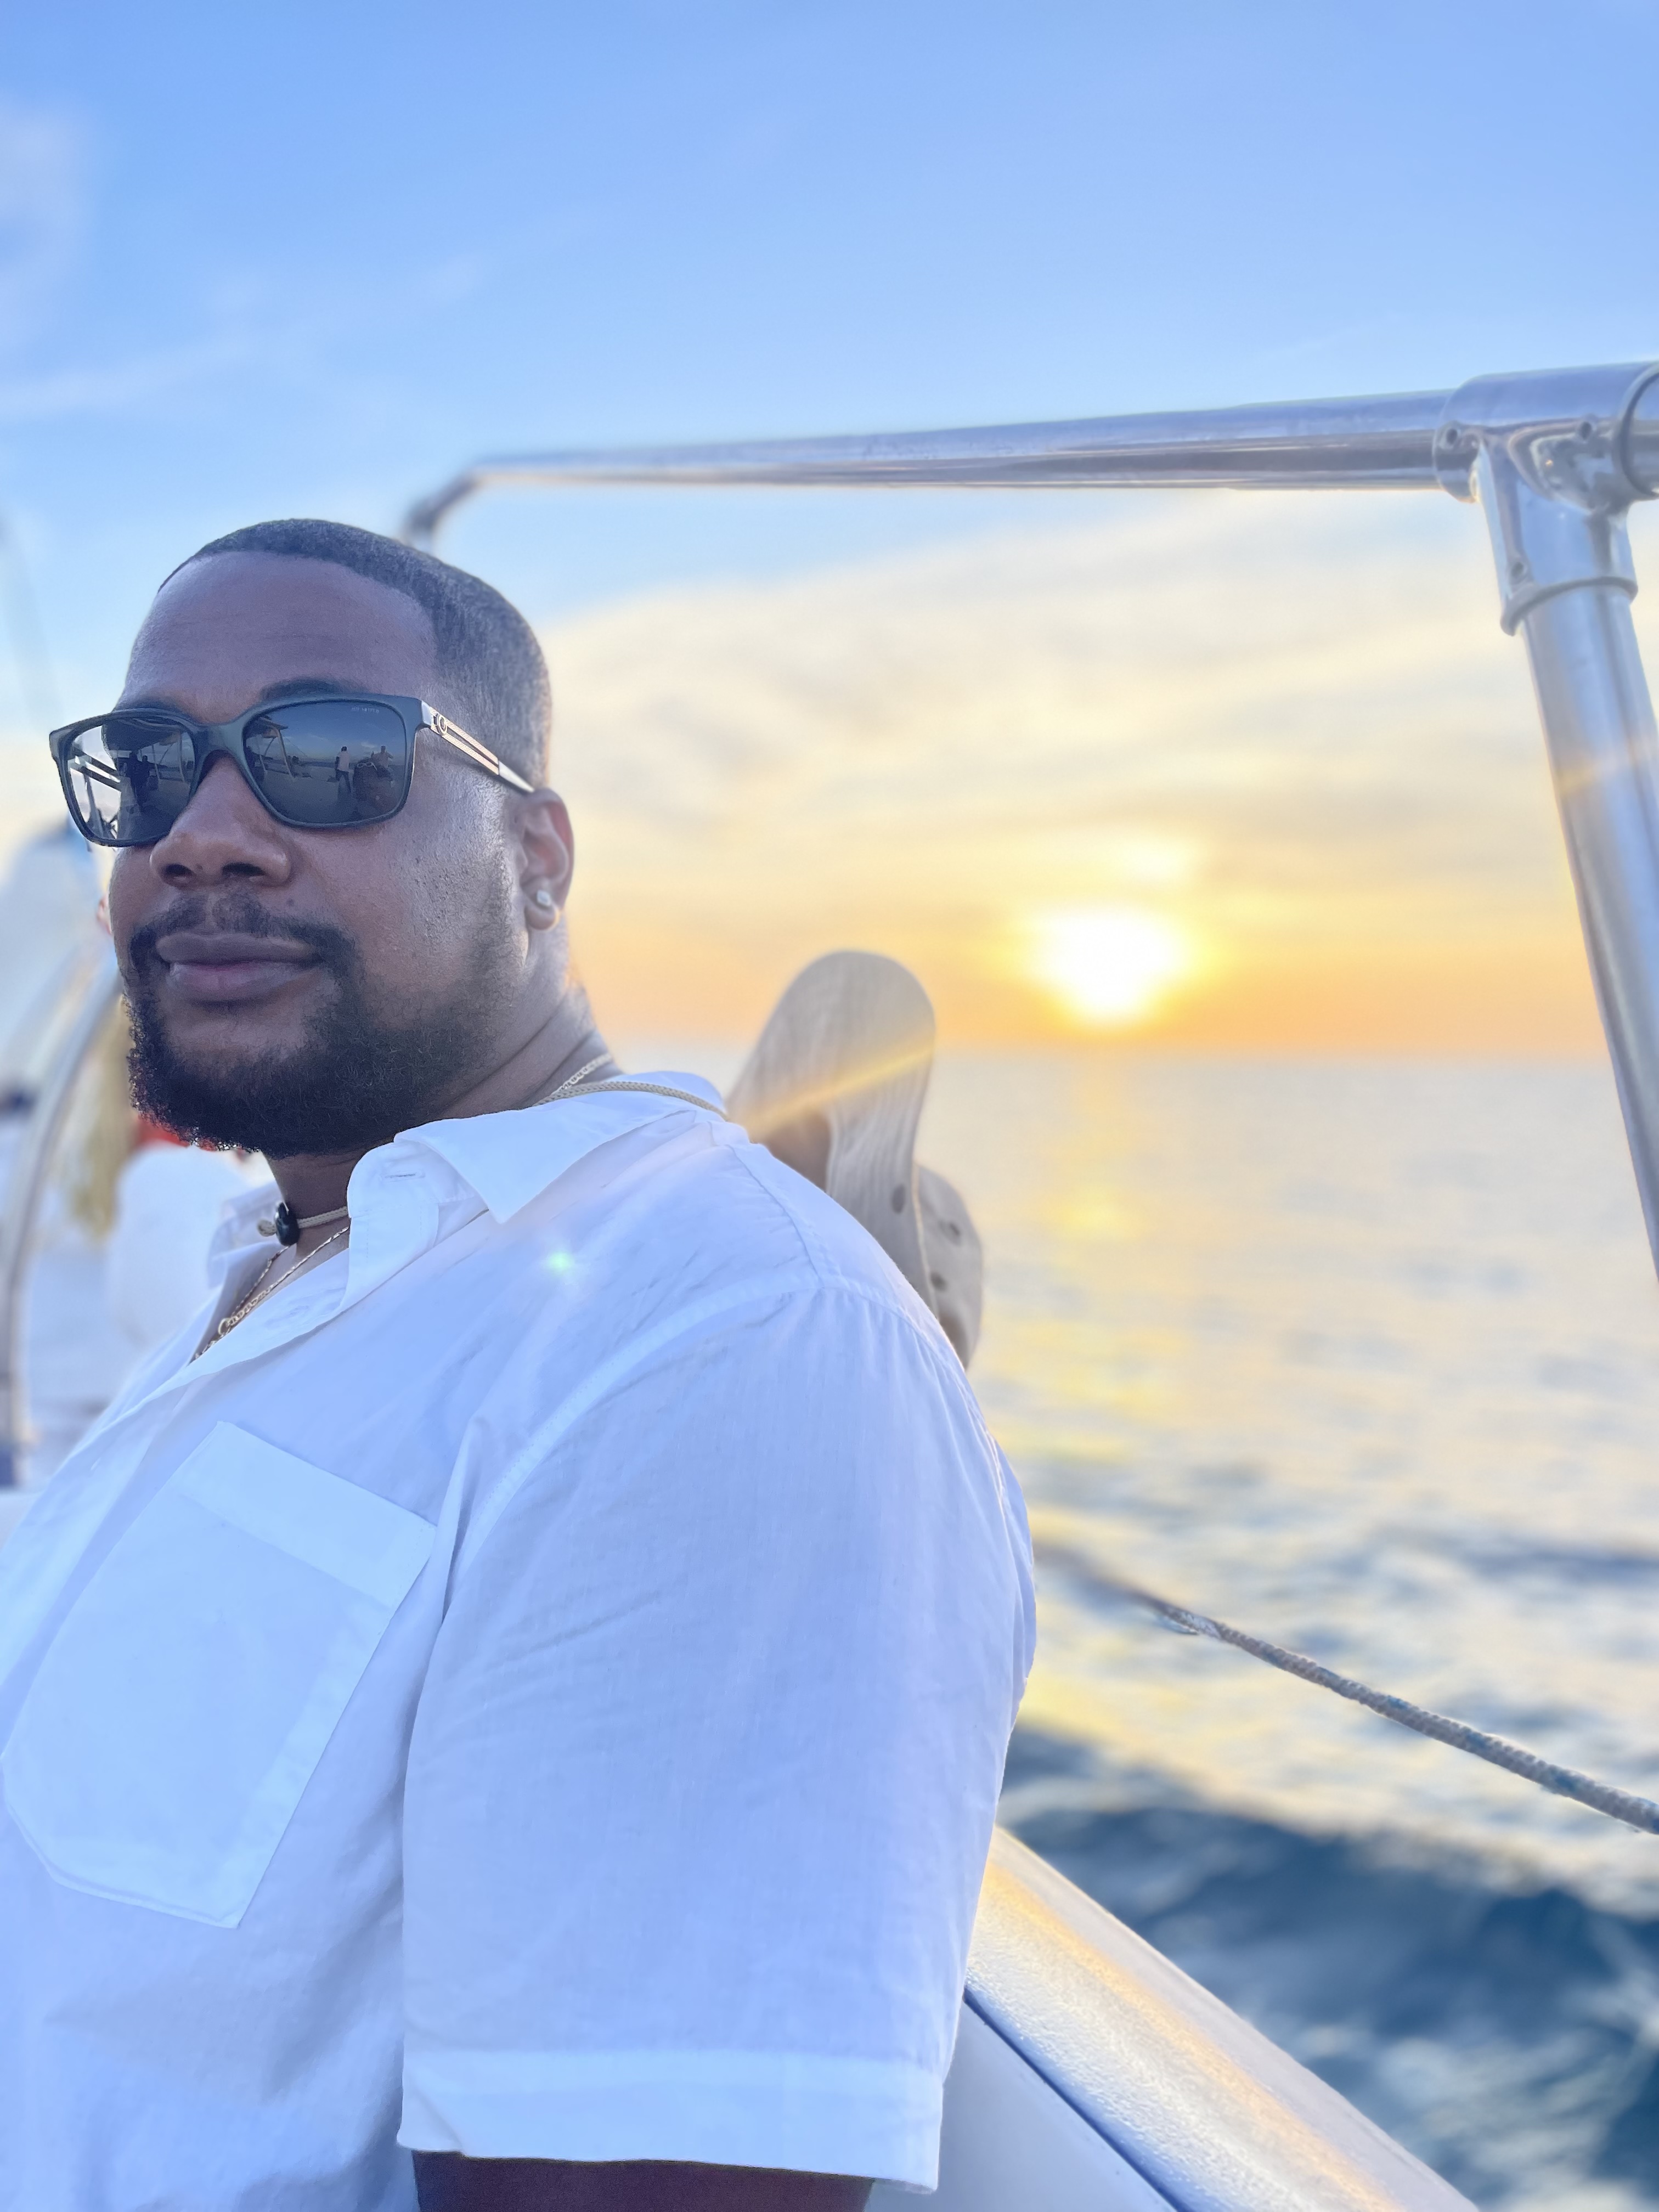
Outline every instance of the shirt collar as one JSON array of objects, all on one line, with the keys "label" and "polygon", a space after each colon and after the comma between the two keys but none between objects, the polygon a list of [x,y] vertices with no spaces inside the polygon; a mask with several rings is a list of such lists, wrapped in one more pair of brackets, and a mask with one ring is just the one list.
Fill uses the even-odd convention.
[{"label": "shirt collar", "polygon": [[[371,1218],[383,1208],[386,1182],[406,1184],[412,1177],[446,1185],[440,1200],[453,1193],[452,1176],[466,1187],[498,1222],[506,1222],[599,1146],[658,1119],[696,1113],[696,1108],[646,1091],[591,1092],[520,1109],[421,1125],[365,1156],[353,1172],[347,1196],[353,1218],[353,1259],[366,1259],[366,1242],[374,1242]],[[231,1266],[264,1243],[257,1224],[271,1214],[278,1193],[269,1182],[228,1203],[208,1254],[210,1275],[220,1283]],[[719,1109],[720,1092],[702,1076],[671,1070],[636,1078],[692,1092]],[[353,1266],[354,1290],[370,1270]],[[431,1175],[434,1156],[451,1174]]]},{"label": "shirt collar", "polygon": [[[391,1160],[422,1150],[435,1154],[471,1188],[497,1222],[506,1222],[600,1145],[656,1120],[680,1115],[704,1118],[693,1105],[646,1091],[594,1091],[516,1110],[432,1123],[399,1135],[387,1151]],[[720,1110],[720,1093],[703,1077],[677,1072],[659,1072],[629,1079],[690,1091]],[[376,1155],[370,1154],[352,1178],[354,1190],[360,1173]]]},{"label": "shirt collar", "polygon": [[[117,1397],[88,1439],[155,1395],[219,1372],[294,1340],[351,1306],[483,1210],[504,1223],[599,1146],[653,1122],[694,1119],[722,1127],[691,1104],[644,1091],[590,1092],[526,1109],[422,1125],[363,1156],[347,1187],[353,1230],[343,1271],[332,1261],[257,1309],[229,1334],[192,1359],[196,1339],[183,1331]],[[275,1184],[265,1184],[228,1203],[210,1251],[210,1273],[216,1294],[233,1269],[252,1264],[270,1246],[257,1227],[276,1202]],[[718,1109],[720,1094],[702,1076],[670,1072],[632,1078],[695,1092]]]}]

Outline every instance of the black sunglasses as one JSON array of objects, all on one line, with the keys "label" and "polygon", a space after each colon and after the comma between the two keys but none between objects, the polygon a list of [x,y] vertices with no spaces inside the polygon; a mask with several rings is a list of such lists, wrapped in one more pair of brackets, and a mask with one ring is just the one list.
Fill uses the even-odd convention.
[{"label": "black sunglasses", "polygon": [[95,844],[118,848],[149,845],[162,838],[181,816],[216,756],[229,757],[270,813],[286,825],[308,830],[358,827],[387,820],[404,806],[411,786],[416,734],[426,728],[479,768],[524,793],[534,787],[491,751],[425,702],[413,697],[353,694],[280,700],[224,725],[208,726],[167,709],[140,708],[88,718],[50,732],[50,744],[69,810],[81,834]]}]

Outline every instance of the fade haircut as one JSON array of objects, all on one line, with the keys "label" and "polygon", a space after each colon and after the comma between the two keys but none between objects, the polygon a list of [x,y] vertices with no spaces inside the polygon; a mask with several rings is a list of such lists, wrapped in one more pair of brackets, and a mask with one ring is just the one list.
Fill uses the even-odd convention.
[{"label": "fade haircut", "polygon": [[223,554],[257,553],[329,562],[403,593],[423,608],[434,629],[437,666],[455,696],[464,726],[535,786],[545,777],[551,725],[550,687],[544,657],[530,623],[500,592],[477,577],[394,539],[351,526],[326,520],[299,519],[264,522],[238,529],[204,545],[184,566]]}]

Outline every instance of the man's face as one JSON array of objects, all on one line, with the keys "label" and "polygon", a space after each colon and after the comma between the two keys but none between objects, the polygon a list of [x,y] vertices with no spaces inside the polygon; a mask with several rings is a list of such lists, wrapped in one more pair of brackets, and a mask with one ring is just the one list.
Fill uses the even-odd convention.
[{"label": "man's face", "polygon": [[[388,822],[347,830],[295,830],[269,815],[231,762],[216,758],[179,820],[156,845],[120,851],[113,866],[109,913],[138,1038],[134,1064],[143,1104],[187,1132],[283,1155],[359,1149],[439,1113],[527,1036],[547,1011],[549,938],[524,920],[527,860],[514,801],[501,786],[422,733],[407,805]],[[167,705],[208,724],[231,721],[286,690],[316,688],[422,696],[465,726],[467,718],[438,674],[429,619],[413,599],[330,562],[237,553],[195,562],[168,581],[138,637],[121,704]]]}]

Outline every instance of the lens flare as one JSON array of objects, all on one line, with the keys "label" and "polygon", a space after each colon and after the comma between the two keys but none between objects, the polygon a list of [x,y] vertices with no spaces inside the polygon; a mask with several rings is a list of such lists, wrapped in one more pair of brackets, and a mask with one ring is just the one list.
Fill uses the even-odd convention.
[{"label": "lens flare", "polygon": [[1028,972],[1079,1026],[1130,1029],[1156,1013],[1174,990],[1194,975],[1199,963],[1193,943],[1180,926],[1161,913],[1137,906],[1116,905],[1041,913],[1032,918]]}]

